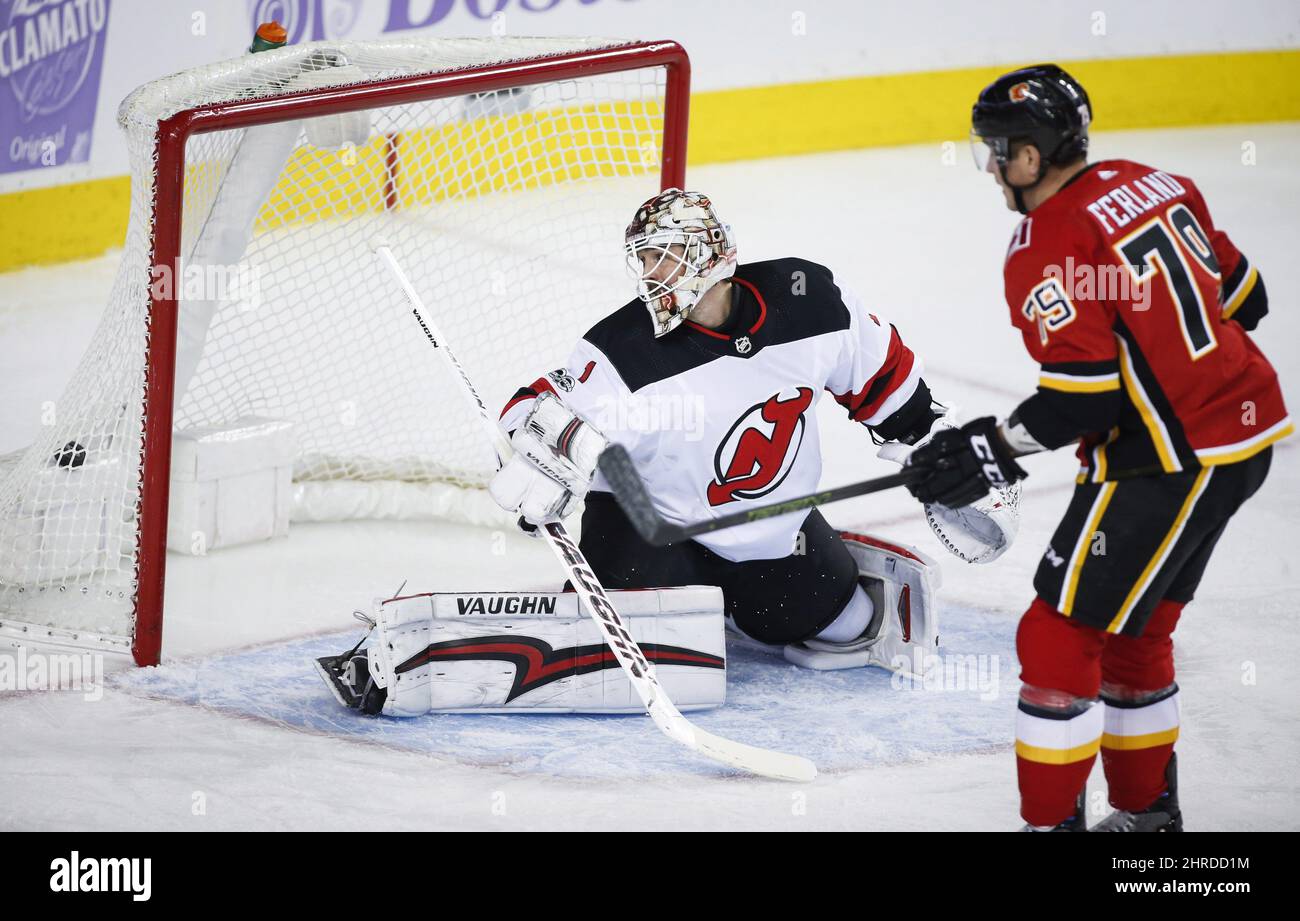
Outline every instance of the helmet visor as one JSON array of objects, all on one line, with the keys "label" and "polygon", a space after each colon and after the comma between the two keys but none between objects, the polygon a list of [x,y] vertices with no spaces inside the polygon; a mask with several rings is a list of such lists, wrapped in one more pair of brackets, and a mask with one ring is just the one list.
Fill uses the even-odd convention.
[{"label": "helmet visor", "polygon": [[989,137],[981,136],[977,131],[971,131],[971,148],[975,164],[980,171],[990,171],[990,163],[1005,164],[1008,158],[1009,144],[1008,139],[1004,137]]}]

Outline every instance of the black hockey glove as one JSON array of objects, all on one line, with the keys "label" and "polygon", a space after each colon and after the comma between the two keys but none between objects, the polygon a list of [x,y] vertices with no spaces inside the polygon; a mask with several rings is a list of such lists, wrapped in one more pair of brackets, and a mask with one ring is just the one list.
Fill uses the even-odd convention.
[{"label": "black hockey glove", "polygon": [[998,432],[996,420],[990,416],[976,419],[957,429],[937,431],[930,440],[912,452],[907,462],[908,466],[922,471],[923,476],[908,486],[910,492],[923,503],[937,503],[952,508],[968,505],[984,497],[992,486],[1005,486],[1024,478],[1027,474],[1017,463]]}]

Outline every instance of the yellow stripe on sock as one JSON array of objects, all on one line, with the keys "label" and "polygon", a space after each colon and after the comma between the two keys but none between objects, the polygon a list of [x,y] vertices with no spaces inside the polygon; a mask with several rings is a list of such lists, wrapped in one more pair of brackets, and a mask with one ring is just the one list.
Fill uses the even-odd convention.
[{"label": "yellow stripe on sock", "polygon": [[1179,727],[1174,727],[1164,731],[1141,735],[1125,736],[1104,733],[1101,739],[1101,747],[1106,749],[1131,751],[1157,747],[1163,745],[1175,743],[1179,735]]},{"label": "yellow stripe on sock", "polygon": [[1078,762],[1095,756],[1101,745],[1101,737],[1091,742],[1068,749],[1056,749],[1030,745],[1019,740],[1015,743],[1017,756],[1036,763],[1063,765]]}]

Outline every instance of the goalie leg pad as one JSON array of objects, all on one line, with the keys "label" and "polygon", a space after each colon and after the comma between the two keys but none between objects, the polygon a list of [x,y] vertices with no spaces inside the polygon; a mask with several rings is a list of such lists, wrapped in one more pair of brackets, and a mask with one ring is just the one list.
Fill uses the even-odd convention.
[{"label": "goalie leg pad", "polygon": [[821,671],[874,665],[905,675],[923,677],[926,657],[936,652],[938,645],[938,618],[934,594],[942,581],[937,564],[914,548],[863,534],[843,532],[841,537],[857,565],[863,587],[873,603],[876,616],[863,638],[851,643],[829,643],[815,639],[785,646],[782,654],[789,662]]},{"label": "goalie leg pad", "polygon": [[[642,713],[643,705],[575,593],[500,593],[478,594],[432,593],[376,602],[376,635],[368,650],[369,675],[386,693],[382,713],[391,716],[416,716],[430,712]],[[725,657],[722,592],[716,587],[694,586],[669,589],[610,591],[611,599],[653,667],[661,684],[682,711],[719,707],[725,702]]]}]

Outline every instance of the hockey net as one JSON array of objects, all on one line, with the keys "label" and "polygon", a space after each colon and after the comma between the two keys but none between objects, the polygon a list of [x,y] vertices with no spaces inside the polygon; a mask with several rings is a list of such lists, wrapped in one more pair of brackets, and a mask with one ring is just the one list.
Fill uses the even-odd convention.
[{"label": "hockey net", "polygon": [[620,253],[623,228],[636,205],[662,187],[682,184],[688,63],[676,44],[564,39],[411,39],[374,42],[318,42],[254,54],[153,81],[126,98],[118,114],[132,158],[131,212],[121,265],[99,328],[48,424],[31,447],[0,460],[0,635],[132,651],[141,665],[159,661],[172,432],[254,417],[293,423],[293,520],[427,516],[487,521],[495,515],[482,490],[492,470],[492,455],[443,367],[417,333],[399,290],[370,251],[376,240],[391,245],[491,407],[559,359],[590,324],[631,296]]}]

